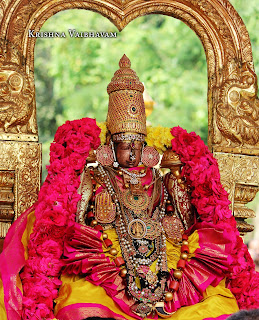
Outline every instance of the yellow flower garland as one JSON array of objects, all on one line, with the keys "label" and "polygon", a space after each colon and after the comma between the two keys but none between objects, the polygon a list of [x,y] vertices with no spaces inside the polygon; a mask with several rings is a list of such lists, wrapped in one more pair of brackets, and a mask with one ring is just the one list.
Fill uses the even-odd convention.
[{"label": "yellow flower garland", "polygon": [[[157,151],[161,154],[168,148],[171,146],[171,141],[174,137],[172,135],[170,131],[172,129],[165,127],[160,126],[154,127],[149,126],[151,127],[147,127],[147,134],[146,141],[148,146],[150,146],[155,147]],[[106,137],[107,131],[106,122],[98,122],[97,125],[101,128],[101,132],[100,136],[101,142],[102,145],[106,143]]]},{"label": "yellow flower garland", "polygon": [[159,126],[155,127],[149,126],[151,127],[147,127],[147,135],[146,139],[147,145],[156,148],[157,151],[161,154],[166,151],[167,148],[171,147],[171,141],[174,137],[172,135],[170,131],[172,129],[165,127]]},{"label": "yellow flower garland", "polygon": [[104,145],[106,143],[106,139],[107,129],[106,122],[97,122],[97,124],[100,128],[101,130],[100,137],[101,141],[101,145]]}]

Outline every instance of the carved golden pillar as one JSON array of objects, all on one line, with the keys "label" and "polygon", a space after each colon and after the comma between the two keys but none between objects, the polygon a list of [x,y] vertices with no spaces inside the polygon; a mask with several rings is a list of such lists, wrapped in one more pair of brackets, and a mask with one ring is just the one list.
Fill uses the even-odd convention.
[{"label": "carved golden pillar", "polygon": [[245,221],[243,221],[247,218],[254,218],[255,216],[255,212],[251,209],[248,208],[244,205],[246,204],[254,199],[256,194],[258,191],[258,187],[238,184],[235,185],[234,204],[234,215],[237,221],[237,225],[240,232],[243,236],[246,233],[254,230],[254,226],[250,225]]},{"label": "carved golden pillar", "polygon": [[34,92],[34,88],[32,80],[26,72],[23,63],[24,59],[20,50],[11,45],[8,41],[2,41],[0,52],[0,245],[8,230],[13,221],[36,201],[40,185],[41,167],[41,146],[38,142],[38,138],[36,118]]},{"label": "carved golden pillar", "polygon": [[258,190],[259,182],[259,101],[257,95],[258,88],[257,81],[257,77],[253,70],[253,64],[240,61],[238,65],[233,62],[229,63],[229,68],[222,71],[222,74],[225,80],[220,87],[218,94],[216,106],[214,110],[212,147],[214,155],[218,160],[223,185],[228,192],[232,205],[232,210],[237,222],[238,230],[243,234],[253,231],[254,227],[246,222],[245,219],[255,217],[255,213],[244,205],[253,200]]},{"label": "carved golden pillar", "polygon": [[15,171],[11,170],[7,171],[2,170],[4,171],[0,171],[0,223],[1,221],[0,230],[0,236],[2,239],[5,235],[10,225],[14,218],[15,214],[15,206],[14,202],[15,198],[14,193],[15,195]]},{"label": "carved golden pillar", "polygon": [[40,185],[41,165],[41,145],[37,143],[33,142],[5,141],[0,141],[0,239],[4,238],[12,222],[36,201]]},{"label": "carved golden pillar", "polygon": [[237,221],[237,225],[240,232],[242,234],[253,231],[254,227],[246,222],[245,219],[255,217],[255,212],[245,206],[248,202],[252,201],[258,191],[259,179],[259,157],[245,155],[231,154],[216,152],[213,154],[217,158],[221,175],[221,182],[229,194],[229,199],[232,203],[231,208],[234,215]]}]

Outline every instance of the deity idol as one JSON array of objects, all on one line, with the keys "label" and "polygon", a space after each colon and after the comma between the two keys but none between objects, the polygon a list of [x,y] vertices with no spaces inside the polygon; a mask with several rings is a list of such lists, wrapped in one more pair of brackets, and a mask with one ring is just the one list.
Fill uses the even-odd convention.
[{"label": "deity idol", "polygon": [[[5,297],[0,313],[1,319],[38,319],[81,320],[93,317],[119,319],[155,319],[166,318],[174,320],[185,319],[224,319],[239,309],[237,301],[242,308],[252,308],[258,306],[258,278],[247,250],[237,232],[234,219],[229,209],[227,195],[221,185],[216,161],[198,136],[189,133],[178,127],[167,133],[171,146],[164,154],[160,166],[169,169],[163,177],[159,168],[160,156],[154,146],[146,145],[147,134],[145,108],[143,98],[143,85],[131,67],[130,60],[124,55],[107,89],[109,96],[109,105],[104,143],[100,145],[100,129],[94,120],[88,118],[68,122],[58,129],[51,147],[49,174],[39,194],[39,201],[14,224],[7,237],[0,268],[3,283],[2,287]],[[95,154],[97,160],[94,165],[89,165],[94,159]]]}]

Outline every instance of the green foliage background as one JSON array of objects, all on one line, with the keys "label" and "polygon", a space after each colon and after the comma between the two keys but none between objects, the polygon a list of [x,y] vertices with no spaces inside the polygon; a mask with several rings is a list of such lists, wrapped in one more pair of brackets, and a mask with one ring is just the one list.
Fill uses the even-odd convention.
[{"label": "green foliage background", "polygon": [[[41,31],[66,31],[67,38],[37,38],[35,52],[35,73],[37,113],[40,141],[43,145],[43,168],[48,164],[49,158],[49,145],[53,140],[54,134],[58,126],[69,120],[85,117],[93,117],[100,121],[105,121],[108,103],[106,88],[118,66],[119,60],[124,53],[131,59],[132,67],[137,73],[150,95],[156,103],[154,110],[148,120],[154,126],[159,124],[170,127],[179,125],[190,131],[200,134],[203,140],[207,142],[207,68],[204,50],[196,34],[181,21],[162,15],[151,15],[138,18],[132,22],[121,32],[107,19],[96,13],[88,11],[75,9],[61,12],[50,18],[44,25]],[[257,0],[250,0],[249,4],[242,0],[232,0],[231,2],[242,17],[250,34],[253,50],[255,67],[258,75],[259,69],[259,39],[256,26],[259,20],[259,12]],[[75,29],[79,31],[100,31],[117,32],[117,38],[69,38],[68,29]],[[43,179],[47,172],[43,169]]]}]

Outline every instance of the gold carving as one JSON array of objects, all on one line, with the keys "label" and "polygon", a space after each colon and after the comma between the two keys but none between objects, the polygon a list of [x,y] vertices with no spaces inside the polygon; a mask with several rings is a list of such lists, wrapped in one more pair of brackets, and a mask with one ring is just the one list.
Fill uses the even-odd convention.
[{"label": "gold carving", "polygon": [[250,225],[244,221],[244,219],[254,217],[255,213],[250,209],[244,206],[245,204],[253,200],[258,190],[259,182],[259,157],[251,156],[230,154],[224,153],[219,153],[215,152],[214,155],[218,161],[222,184],[229,194],[229,199],[231,202],[231,208],[233,213],[237,220],[238,228],[241,233],[249,232],[253,230],[253,226]]},{"label": "gold carving", "polygon": [[259,157],[251,156],[230,154],[224,153],[215,152],[214,156],[218,161],[219,168],[221,176],[221,181],[224,187],[229,194],[229,198],[232,202],[234,198],[235,187],[235,183],[239,183],[243,185],[254,186],[259,186],[259,170],[258,172],[259,164]]},{"label": "gold carving", "polygon": [[41,161],[41,145],[37,143],[19,142],[10,141],[6,142],[1,141],[0,144],[0,220],[5,222],[0,224],[0,238],[5,236],[13,218],[15,219],[36,201],[40,185]]},{"label": "gold carving", "polygon": [[248,232],[250,232],[254,230],[253,226],[244,221],[245,218],[253,218],[256,216],[253,210],[246,207],[245,204],[246,204],[254,199],[259,189],[257,186],[249,186],[240,184],[236,184],[235,187],[235,191],[234,195],[235,199],[234,206],[234,215],[237,221],[237,225],[240,232],[243,235]]},{"label": "gold carving", "polygon": [[[14,192],[15,176],[15,172],[13,171],[0,171],[0,222],[4,222],[6,224],[11,224],[13,220],[14,216]],[[1,233],[0,236],[1,238]]]},{"label": "gold carving", "polygon": [[259,102],[256,96],[257,92],[257,78],[255,74],[248,66],[248,64],[243,64],[241,70],[236,70],[232,72],[231,77],[236,79],[227,79],[221,89],[219,102],[215,109],[214,128],[215,132],[213,149],[216,151],[228,151],[237,153],[258,154],[259,150],[259,114],[258,112]]},{"label": "gold carving", "polygon": [[14,172],[12,171],[3,171],[5,172],[0,172],[0,187],[8,187],[12,188],[14,185]]},{"label": "gold carving", "polygon": [[11,221],[10,223],[0,222],[0,240],[4,238],[5,238],[6,235],[11,225]]},{"label": "gold carving", "polygon": [[[235,202],[239,204],[242,209],[244,205],[245,204],[251,201],[255,198],[256,194],[258,191],[258,187],[242,185],[240,184],[236,184],[235,189]],[[244,209],[247,218],[251,218],[255,217],[255,215],[253,211],[247,208]],[[240,211],[236,210],[238,211],[235,214],[235,216],[240,216]]]},{"label": "gold carving", "polygon": [[[17,132],[21,136],[22,133],[31,134],[35,134],[36,130],[29,122],[33,112],[32,99],[33,101],[33,93],[28,77],[20,71],[17,71],[18,67],[9,66],[5,66],[1,68],[0,75],[0,138],[2,138],[2,132],[7,138],[7,132],[13,141],[17,135]],[[11,135],[14,133],[16,135]]]},{"label": "gold carving", "polygon": [[0,203],[13,203],[14,201],[14,196],[13,192],[8,192],[1,190],[0,197]]}]

